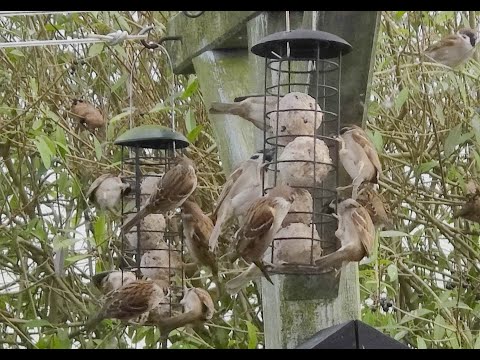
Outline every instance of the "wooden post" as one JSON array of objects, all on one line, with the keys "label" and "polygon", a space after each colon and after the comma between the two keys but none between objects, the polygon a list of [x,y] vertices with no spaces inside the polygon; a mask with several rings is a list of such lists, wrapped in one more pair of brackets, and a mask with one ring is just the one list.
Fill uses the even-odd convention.
[{"label": "wooden post", "polygon": [[[218,12],[206,12],[197,22],[189,21],[187,27],[184,19],[177,16],[167,28],[168,35],[183,35],[183,44],[170,45],[169,51],[174,52],[174,67],[178,73],[196,72],[207,108],[214,101],[231,101],[238,96],[264,93],[264,59],[252,54],[249,49],[263,37],[274,32],[285,30],[285,12],[267,12],[259,14],[252,12],[227,12],[231,15]],[[332,273],[317,275],[273,275],[274,286],[261,279],[265,343],[265,348],[294,348],[321,329],[360,317],[360,301],[357,264],[350,264],[337,279]],[[374,48],[379,20],[379,12],[328,12],[290,12],[291,29],[302,27],[330,32],[343,38],[352,45],[353,51],[345,57],[342,64],[341,113],[342,122],[361,124],[365,115],[364,104],[369,95],[369,85],[372,71]],[[209,118],[214,128],[221,158],[226,174],[230,173],[233,167],[257,149],[262,147],[263,134],[247,122],[235,116],[214,115]],[[209,33],[200,38],[198,34],[205,34],[207,28],[216,33],[217,38]],[[340,185],[346,184],[352,181],[344,175]],[[239,34],[248,38],[248,43],[239,41]],[[236,41],[230,41],[226,34],[236,37]]]}]

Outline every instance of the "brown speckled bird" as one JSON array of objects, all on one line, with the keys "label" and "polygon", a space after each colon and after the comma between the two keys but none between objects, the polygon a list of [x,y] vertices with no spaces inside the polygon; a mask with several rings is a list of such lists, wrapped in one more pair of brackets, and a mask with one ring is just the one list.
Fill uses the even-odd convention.
[{"label": "brown speckled bird", "polygon": [[474,30],[468,28],[464,28],[459,30],[456,34],[449,35],[443,38],[439,41],[433,44],[426,49],[424,53],[427,60],[437,62],[452,67],[452,68],[462,64],[472,56],[477,42],[477,35]]},{"label": "brown speckled bird", "polygon": [[466,184],[466,193],[465,195],[466,201],[462,208],[454,213],[453,216],[454,219],[459,217],[475,222],[480,223],[480,187],[475,181],[471,180]]},{"label": "brown speckled bird", "polygon": [[127,195],[131,189],[129,184],[122,181],[121,177],[110,174],[103,174],[94,181],[89,188],[86,194],[86,198],[93,202],[102,210],[109,209],[107,210],[114,211],[116,206],[118,205],[121,199],[122,195]]},{"label": "brown speckled bird", "polygon": [[372,184],[367,184],[359,191],[358,195],[357,202],[365,208],[368,212],[375,227],[379,229],[387,229],[389,230],[393,229],[393,223],[391,217],[392,217],[389,205],[388,204],[383,196],[375,190],[373,188]]},{"label": "brown speckled bird", "polygon": [[97,109],[91,104],[83,100],[75,99],[73,102],[70,110],[77,119],[79,119],[80,123],[84,126],[90,131],[94,132],[93,131],[98,128],[104,127],[106,122],[101,112]]}]

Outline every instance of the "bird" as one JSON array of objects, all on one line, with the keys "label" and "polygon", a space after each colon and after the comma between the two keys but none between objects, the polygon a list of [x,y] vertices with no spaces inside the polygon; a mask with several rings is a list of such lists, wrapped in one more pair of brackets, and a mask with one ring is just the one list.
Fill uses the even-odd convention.
[{"label": "bird", "polygon": [[72,105],[70,109],[75,118],[79,119],[80,123],[87,128],[91,132],[95,131],[95,129],[104,127],[106,122],[101,112],[97,109],[91,104],[83,100],[79,99],[74,99]]},{"label": "bird", "polygon": [[353,180],[351,185],[337,188],[337,190],[342,190],[353,186],[352,193],[352,199],[356,199],[358,195],[358,189],[363,182],[368,182],[377,183],[382,172],[382,168],[377,151],[365,132],[360,126],[352,125],[341,128],[340,135],[335,139],[340,142],[341,146],[339,153],[340,160],[345,170]]},{"label": "bird", "polygon": [[176,274],[181,274],[183,264],[180,251],[174,249],[172,245],[167,245],[164,240],[157,245],[157,249],[145,251],[140,260],[140,272],[146,277],[153,280],[162,280],[169,283],[170,281],[170,277]]},{"label": "bird", "polygon": [[373,248],[375,236],[375,229],[373,223],[367,210],[351,197],[340,202],[337,207],[338,227],[334,235],[341,241],[341,246],[338,250],[315,261],[316,266],[321,269],[324,269],[341,265],[345,265],[349,262],[358,262],[366,256],[370,256]]},{"label": "bird", "polygon": [[[320,243],[320,239],[316,231],[313,232],[314,236],[313,247],[312,246],[312,226],[304,223],[292,223],[280,229],[276,234],[274,238],[273,250],[274,254],[272,259],[272,246],[268,248],[263,257],[263,261],[272,265],[297,264],[310,265],[312,254],[314,261],[320,258],[322,254],[322,249]],[[237,276],[226,283],[225,288],[228,293],[232,295],[237,293],[248,283],[261,277],[263,273],[253,262],[247,269]]]},{"label": "bird", "polygon": [[92,278],[92,282],[98,290],[99,289],[103,294],[107,294],[120,288],[120,287],[136,280],[136,277],[134,273],[129,271],[119,271],[105,271],[95,274]]},{"label": "bird", "polygon": [[465,196],[466,200],[465,204],[458,210],[453,214],[453,220],[460,217],[474,222],[480,223],[480,187],[475,181],[471,180],[466,184],[466,192]]},{"label": "bird", "polygon": [[314,135],[316,129],[320,126],[323,119],[323,112],[313,97],[301,92],[291,92],[283,96],[248,97],[241,101],[232,103],[212,102],[209,111],[212,114],[228,114],[237,115],[250,122],[259,129],[268,133],[268,137],[276,136],[278,132],[277,144],[284,146],[298,136]]},{"label": "bird", "polygon": [[268,191],[267,195],[261,197],[252,203],[247,212],[245,217],[245,221],[237,232],[237,241],[235,247],[235,258],[241,257],[248,263],[253,263],[258,266],[269,282],[273,283],[265,268],[262,259],[265,252],[271,244],[275,235],[279,229],[292,204],[295,199],[296,192],[293,188],[287,185],[278,185]]},{"label": "bird", "polygon": [[199,287],[187,288],[185,285],[184,290],[184,295],[180,303],[184,309],[183,313],[175,316],[162,318],[158,320],[157,324],[161,330],[162,338],[166,338],[169,332],[176,328],[188,325],[192,325],[194,326],[202,324],[207,321],[212,319],[215,312],[215,309],[213,301],[211,297],[207,291]]},{"label": "bird", "polygon": [[108,209],[113,212],[119,203],[123,195],[127,195],[131,190],[130,184],[123,182],[121,177],[110,174],[103,174],[95,180],[90,186],[86,194],[86,198],[93,202],[102,210]]},{"label": "bird", "polygon": [[436,42],[427,48],[424,52],[426,58],[435,62],[454,68],[468,60],[473,55],[475,47],[477,43],[477,35],[474,30],[467,28],[462,28],[455,34],[449,35]]},{"label": "bird", "polygon": [[282,227],[286,227],[292,223],[302,223],[308,225],[312,223],[313,219],[312,215],[313,213],[313,200],[311,195],[307,189],[297,188],[296,196],[294,202],[293,202],[289,212],[283,221]]},{"label": "bird", "polygon": [[218,197],[216,206],[213,212],[213,217],[216,219],[214,228],[209,239],[209,247],[212,252],[215,252],[222,229],[222,226],[234,216],[241,220],[252,202],[262,195],[262,172],[267,164],[273,160],[275,149],[259,150],[248,159],[242,162],[230,175],[223,186],[220,196]]},{"label": "bird", "polygon": [[[323,140],[318,139],[314,139],[310,137],[299,137],[287,144],[278,160],[277,168],[279,172],[278,177],[281,183],[296,187],[316,187],[324,180],[333,167],[332,159],[331,159],[328,148]],[[315,148],[315,156],[314,153],[314,146]]]},{"label": "bird", "polygon": [[141,205],[144,205],[146,201],[154,190],[155,190],[156,186],[156,185],[159,180],[163,175],[162,174],[158,174],[154,172],[150,172],[145,175],[144,176],[142,182],[141,180],[140,189],[141,196],[140,197],[141,201]]},{"label": "bird", "polygon": [[[125,237],[129,245],[133,249],[137,249],[138,245],[141,252],[148,250],[152,250],[157,248],[160,241],[163,241],[166,227],[166,222],[165,217],[161,214],[149,214],[140,221],[140,244],[138,244],[137,233],[137,225],[132,227],[129,232],[125,233]],[[135,214],[127,214],[127,221],[135,216]]]},{"label": "bird", "polygon": [[182,215],[181,213],[185,242],[189,253],[197,264],[206,266],[210,268],[214,277],[218,278],[218,265],[214,254],[210,251],[208,242],[214,226],[212,220],[206,215],[203,212],[199,205],[194,201],[187,199],[182,206]]},{"label": "bird", "polygon": [[181,206],[186,199],[191,195],[196,188],[197,184],[196,168],[194,162],[185,155],[181,155],[176,158],[176,165],[168,170],[163,177],[158,180],[155,189],[145,203],[133,218],[127,221],[122,228],[122,233],[127,232],[143,218],[151,213],[158,212],[164,214]]},{"label": "bird", "polygon": [[391,218],[392,216],[390,208],[384,197],[377,191],[373,187],[371,183],[365,183],[358,193],[357,202],[365,208],[368,212],[372,220],[375,227],[379,229],[386,229],[390,230],[393,229],[393,223]]}]

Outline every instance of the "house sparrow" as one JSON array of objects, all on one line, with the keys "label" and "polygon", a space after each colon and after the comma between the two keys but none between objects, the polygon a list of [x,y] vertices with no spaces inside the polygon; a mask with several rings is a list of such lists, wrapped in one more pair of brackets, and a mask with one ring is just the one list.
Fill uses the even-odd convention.
[{"label": "house sparrow", "polygon": [[72,105],[70,110],[77,119],[79,119],[81,124],[87,128],[91,132],[98,128],[104,127],[106,123],[104,118],[100,111],[96,109],[93,105],[83,100],[75,99]]},{"label": "house sparrow", "polygon": [[[160,241],[164,240],[164,236],[166,227],[166,222],[165,217],[161,214],[149,214],[143,218],[140,222],[140,251],[156,249]],[[138,244],[137,243],[137,225],[134,225],[129,232],[125,233],[125,237],[129,244],[132,249],[136,249]],[[129,214],[127,217],[127,221],[135,216],[135,214]]]},{"label": "house sparrow", "polygon": [[339,157],[342,164],[346,171],[353,180],[352,185],[345,187],[339,187],[338,190],[342,190],[353,185],[352,194],[352,199],[356,200],[358,193],[358,189],[361,184],[366,181],[374,183],[378,183],[379,177],[382,171],[382,167],[375,147],[366,134],[363,129],[355,125],[341,128],[340,135],[337,139],[341,143],[341,148],[339,152]]},{"label": "house sparrow", "polygon": [[480,187],[475,181],[471,180],[466,184],[466,202],[460,210],[456,211],[453,215],[453,219],[461,217],[468,220],[475,222],[480,223]]},{"label": "house sparrow", "polygon": [[184,308],[184,313],[172,317],[160,319],[157,324],[161,330],[163,338],[172,330],[187,325],[199,325],[212,318],[215,311],[214,304],[209,294],[206,290],[199,288],[184,288],[184,295],[180,303]]},{"label": "house sparrow", "polygon": [[308,225],[312,223],[313,204],[313,200],[311,195],[308,190],[299,188],[298,187],[295,199],[290,208],[289,212],[283,221],[282,227],[285,227],[292,223],[302,223]]},{"label": "house sparrow", "polygon": [[338,250],[315,261],[315,264],[321,269],[325,269],[331,267],[336,267],[341,264],[354,261],[358,262],[366,256],[370,256],[374,243],[375,233],[375,229],[367,210],[356,201],[350,198],[339,203],[337,207],[338,227],[334,235],[341,241],[341,246]]},{"label": "house sparrow", "polygon": [[108,174],[103,174],[94,181],[89,188],[86,194],[86,198],[93,202],[102,210],[109,209],[107,210],[113,211],[121,199],[122,195],[127,195],[131,190],[130,185],[122,181],[121,177]]},{"label": "house sparrow", "polygon": [[150,172],[145,175],[144,176],[142,181],[140,185],[141,199],[141,205],[144,205],[147,200],[155,189],[158,181],[164,175],[157,174],[153,172]]},{"label": "house sparrow", "polygon": [[358,194],[357,202],[365,208],[368,212],[372,220],[375,227],[379,229],[393,229],[393,223],[391,219],[391,213],[390,208],[384,197],[373,188],[372,184],[366,183],[363,187]]},{"label": "house sparrow", "polygon": [[477,40],[477,35],[472,29],[464,28],[459,30],[456,34],[450,35],[433,44],[424,51],[425,56],[430,60],[446,65],[453,68],[463,63],[471,57],[474,52]]},{"label": "house sparrow", "polygon": [[208,266],[211,270],[214,277],[218,278],[218,265],[214,254],[209,249],[209,239],[214,226],[213,223],[209,217],[205,215],[197,203],[187,199],[182,206],[182,212],[183,228],[186,246],[194,261],[199,265]]},{"label": "house sparrow", "polygon": [[[297,187],[310,187],[317,186],[322,182],[333,167],[333,164],[329,154],[329,150],[324,141],[315,138],[315,144],[313,138],[307,137],[298,137],[287,145],[279,158],[277,168],[279,172],[278,176],[281,183]],[[314,155],[314,143],[315,145],[315,158]],[[313,164],[314,158],[316,163]]]},{"label": "house sparrow", "polygon": [[264,266],[262,259],[265,252],[272,242],[291,206],[295,198],[295,190],[289,186],[285,185],[278,185],[269,191],[268,194],[254,201],[249,208],[246,214],[244,222],[237,233],[236,253],[236,257],[241,257],[248,263],[253,263],[259,267],[269,282],[273,283],[268,274]]},{"label": "house sparrow", "polygon": [[223,224],[234,216],[241,219],[245,214],[252,202],[262,195],[262,177],[261,175],[265,165],[273,160],[274,153],[274,149],[266,149],[264,154],[262,150],[258,151],[247,160],[241,163],[233,173],[228,178],[217,201],[216,207],[214,210],[213,215],[216,219],[214,228],[209,239],[209,245],[210,251],[215,251],[222,228]]},{"label": "house sparrow", "polygon": [[134,273],[129,271],[121,272],[123,271],[105,271],[95,274],[92,278],[92,282],[103,294],[107,294],[118,289],[123,286],[136,280],[136,277]]},{"label": "house sparrow", "polygon": [[181,274],[183,265],[180,251],[176,251],[170,244],[170,248],[163,240],[157,245],[158,249],[145,251],[141,258],[140,265],[140,272],[146,277],[153,280],[162,280],[169,283],[170,277],[176,274]]},{"label": "house sparrow", "polygon": [[184,201],[188,198],[195,189],[197,185],[197,179],[195,166],[192,160],[183,155],[176,158],[176,165],[167,171],[163,177],[158,180],[154,191],[134,217],[125,223],[122,228],[123,234],[129,230],[139,221],[147,215],[155,212],[164,213],[174,210],[182,205]]},{"label": "house sparrow", "polygon": [[[312,247],[312,227],[303,223],[292,223],[287,226],[279,230],[275,236],[274,241],[274,253],[272,265],[279,264],[310,264],[311,260],[311,254],[313,249],[313,259],[314,261],[320,258],[322,254],[322,250],[318,233],[314,230],[314,237],[313,248]],[[226,283],[225,287],[227,292],[232,295],[237,293],[251,281],[258,279],[262,276],[262,272],[255,264],[251,264],[247,269],[237,276]],[[272,262],[272,247],[270,246],[265,253],[262,260],[266,263]]]}]

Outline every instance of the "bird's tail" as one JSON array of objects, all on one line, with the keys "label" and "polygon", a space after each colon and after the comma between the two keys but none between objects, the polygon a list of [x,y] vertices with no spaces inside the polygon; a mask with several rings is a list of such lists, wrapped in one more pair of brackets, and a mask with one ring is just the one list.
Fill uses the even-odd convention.
[{"label": "bird's tail", "polygon": [[149,210],[147,206],[149,204],[148,203],[140,209],[134,217],[133,217],[125,223],[123,224],[121,232],[121,236],[125,234],[143,218],[148,215]]},{"label": "bird's tail", "polygon": [[267,280],[268,281],[273,285],[273,282],[268,273],[263,262],[256,260],[258,261],[253,261],[253,262],[261,271]]},{"label": "bird's tail", "polygon": [[236,277],[228,281],[225,285],[226,291],[231,295],[238,293],[247,283],[258,278],[262,276],[262,273],[259,267],[252,263],[249,268]]},{"label": "bird's tail", "polygon": [[209,239],[209,248],[211,252],[215,253],[218,243],[218,239],[220,235],[222,228],[222,226],[227,216],[227,212],[225,211],[220,211],[217,218],[216,222]]},{"label": "bird's tail", "polygon": [[239,115],[239,111],[241,110],[241,105],[238,103],[230,103],[212,102],[209,111],[209,113],[214,114],[228,114]]},{"label": "bird's tail", "polygon": [[336,250],[338,251],[336,251],[321,258],[315,261],[316,266],[321,269],[326,269],[332,267],[337,267],[342,264],[342,262],[344,259],[344,255],[342,251],[341,251]]}]

